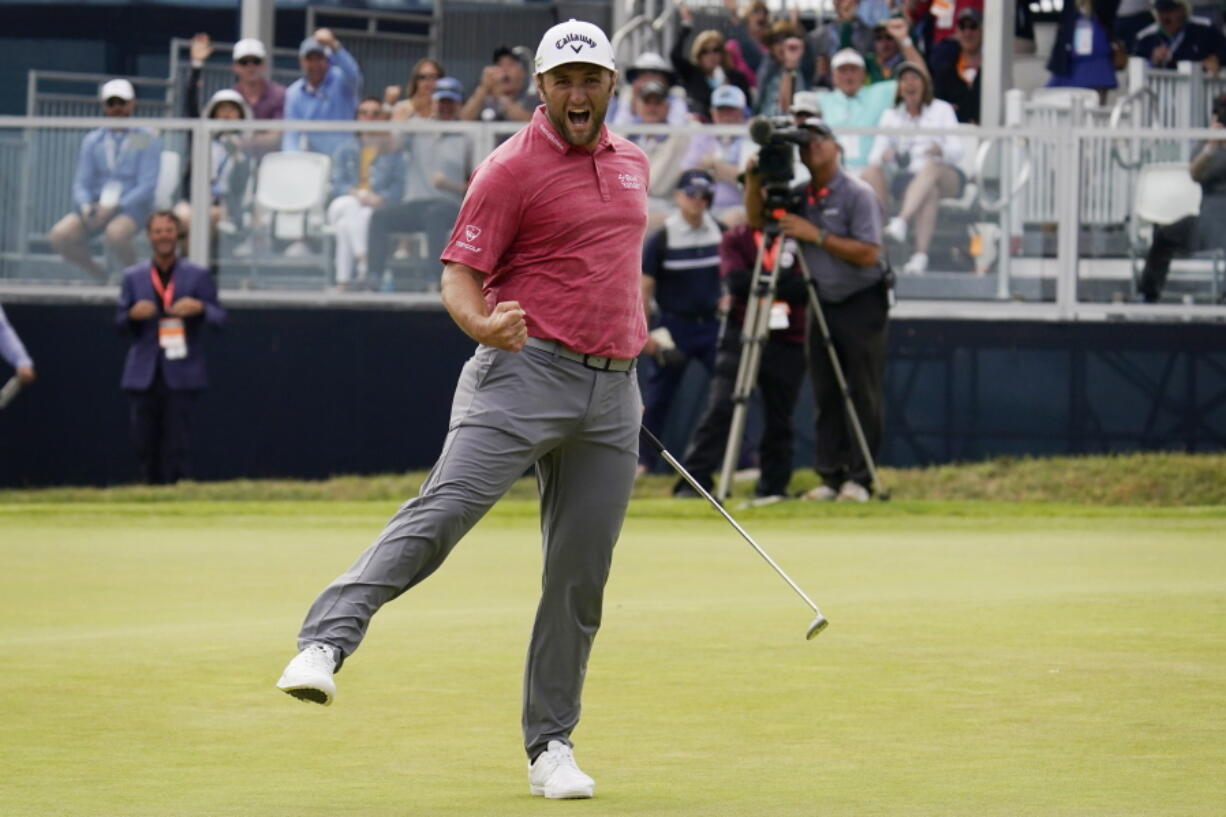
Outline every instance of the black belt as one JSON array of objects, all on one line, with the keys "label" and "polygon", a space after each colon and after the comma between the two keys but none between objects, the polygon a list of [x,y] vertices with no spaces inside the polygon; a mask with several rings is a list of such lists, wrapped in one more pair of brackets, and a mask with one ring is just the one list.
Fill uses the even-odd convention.
[{"label": "black belt", "polygon": [[634,365],[635,359],[620,359],[581,353],[571,349],[555,341],[529,337],[524,345],[543,350],[564,358],[578,362],[585,366],[596,370],[620,372],[629,371]]}]

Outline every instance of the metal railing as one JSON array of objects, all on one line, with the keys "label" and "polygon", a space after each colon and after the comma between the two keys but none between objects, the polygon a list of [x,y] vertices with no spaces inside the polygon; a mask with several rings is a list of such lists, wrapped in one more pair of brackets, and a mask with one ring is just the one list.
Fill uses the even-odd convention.
[{"label": "metal railing", "polygon": [[[964,128],[928,133],[970,136],[978,140],[972,180],[980,193],[965,212],[941,213],[934,245],[966,255],[968,229],[975,228],[990,244],[996,260],[979,276],[967,265],[957,268],[934,262],[927,275],[903,278],[900,290],[905,298],[1008,303],[1020,300],[1053,304],[1054,316],[1084,314],[1088,301],[1106,301],[1128,295],[1133,285],[1127,251],[1105,258],[1087,258],[1079,243],[1087,206],[1083,200],[1100,170],[1085,157],[1109,152],[1112,140],[1144,143],[1155,135],[1149,129],[1123,128],[1109,133],[1097,126],[1075,125],[1070,118],[1062,127]],[[86,279],[56,257],[46,243],[46,231],[70,209],[71,172],[77,160],[72,152],[48,150],[74,139],[78,142],[89,128],[113,126],[114,120],[99,117],[86,119],[0,117],[0,171],[23,168],[28,182],[3,186],[0,213],[9,214],[0,224],[0,278],[31,283],[86,283]],[[140,122],[160,129],[165,142],[194,167],[208,167],[211,137],[223,130],[246,132],[291,127],[302,131],[387,132],[398,134],[445,132],[464,134],[474,145],[474,162],[487,155],[498,141],[519,128],[516,123],[420,122],[233,122],[181,119]],[[246,276],[241,284],[233,275],[237,262],[223,245],[221,257],[222,286],[274,287],[279,279],[262,275],[265,260],[270,268],[310,267],[310,278],[294,285],[318,288],[330,283],[327,249],[318,249],[307,261],[276,255],[242,261]],[[213,260],[207,206],[211,199],[208,174],[194,173],[183,196],[193,204],[190,255],[202,264]],[[700,136],[746,137],[743,127],[690,125],[679,128],[648,126],[627,129],[628,134],[670,134],[670,138],[691,139]],[[1051,184],[1055,208],[1050,225],[1033,225],[1018,218],[1032,186]],[[1218,134],[1204,131],[1162,132],[1162,139],[1195,142]],[[1054,237],[1056,244],[1032,245],[1023,239],[1037,232]],[[1095,282],[1106,282],[1110,291],[1090,291]],[[876,134],[878,129],[847,129],[847,133]],[[1131,198],[1120,221],[1125,225],[1131,216]],[[190,157],[182,146],[190,133],[193,142]],[[891,245],[891,253],[908,252],[908,245]],[[1111,172],[1131,174],[1135,171],[1115,167]],[[1039,156],[1049,163],[1040,175]]]}]

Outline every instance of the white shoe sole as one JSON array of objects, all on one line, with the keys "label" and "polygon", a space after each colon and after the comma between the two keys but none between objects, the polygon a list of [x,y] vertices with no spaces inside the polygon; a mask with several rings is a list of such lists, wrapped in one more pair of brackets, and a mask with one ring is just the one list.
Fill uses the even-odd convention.
[{"label": "white shoe sole", "polygon": [[530,790],[532,795],[537,796],[542,796],[548,799],[585,799],[592,798],[594,793],[594,786],[586,787],[578,787],[573,789],[558,791],[559,790],[550,791],[545,787],[530,784]]}]

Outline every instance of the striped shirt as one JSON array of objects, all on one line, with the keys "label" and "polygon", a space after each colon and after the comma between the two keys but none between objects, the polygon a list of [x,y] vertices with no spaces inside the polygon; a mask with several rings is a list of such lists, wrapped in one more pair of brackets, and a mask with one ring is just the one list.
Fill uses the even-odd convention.
[{"label": "striped shirt", "polygon": [[721,293],[719,248],[722,235],[721,227],[709,213],[705,213],[702,224],[695,229],[678,213],[673,213],[662,228],[651,236],[644,248],[643,269],[645,274],[656,279],[656,302],[663,313],[693,318],[714,316]]}]

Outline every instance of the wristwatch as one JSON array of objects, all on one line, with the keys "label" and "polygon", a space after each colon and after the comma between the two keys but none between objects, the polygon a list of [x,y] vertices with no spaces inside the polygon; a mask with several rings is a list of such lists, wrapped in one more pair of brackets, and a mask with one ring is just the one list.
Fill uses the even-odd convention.
[{"label": "wristwatch", "polygon": [[817,238],[815,242],[818,247],[823,247],[827,237],[827,232],[824,228],[818,227],[818,234]]}]

